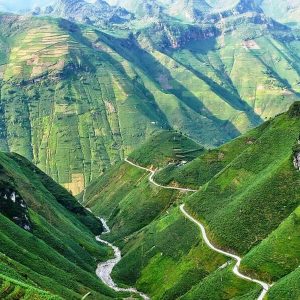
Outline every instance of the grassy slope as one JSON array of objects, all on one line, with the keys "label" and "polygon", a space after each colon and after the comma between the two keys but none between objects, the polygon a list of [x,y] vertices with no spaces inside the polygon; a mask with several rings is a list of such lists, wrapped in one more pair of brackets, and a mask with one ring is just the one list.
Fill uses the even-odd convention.
[{"label": "grassy slope", "polygon": [[[155,131],[170,128],[180,131],[206,146],[217,146],[235,137],[272,116],[285,110],[294,100],[298,99],[299,41],[291,39],[289,35],[276,27],[269,31],[264,24],[253,24],[253,20],[246,16],[225,20],[224,35],[203,37],[198,28],[172,21],[163,28],[150,27],[141,31],[134,37],[126,32],[119,36],[115,31],[103,32],[64,21],[47,18],[21,18],[14,16],[1,15],[0,38],[0,66],[1,98],[0,102],[1,150],[16,152],[35,162],[40,168],[75,194],[80,193],[87,184],[138,146]],[[253,41],[247,46],[243,45],[245,40]],[[234,27],[234,33],[225,32]]]},{"label": "grassy slope", "polygon": [[[32,230],[30,232],[23,229],[9,219],[5,211],[1,211],[0,217],[1,231],[0,259],[1,269],[1,297],[11,297],[19,293],[31,298],[35,293],[37,299],[52,299],[50,294],[39,292],[36,288],[48,291],[65,299],[79,299],[88,292],[92,292],[91,298],[98,299],[108,299],[115,298],[116,294],[101,283],[95,274],[97,262],[107,259],[110,254],[110,250],[95,241],[94,235],[102,231],[102,226],[97,219],[87,212],[62,188],[44,174],[39,171],[26,160],[16,155],[8,155],[1,153],[0,158],[1,170],[0,174],[1,190],[9,187],[23,199],[28,207],[28,213],[27,217],[30,221]],[[61,195],[67,195],[66,199]]]},{"label": "grassy slope", "polygon": [[196,188],[208,182],[211,178],[217,174],[235,159],[239,156],[241,152],[245,150],[254,143],[259,135],[263,132],[264,128],[269,123],[265,123],[264,125],[257,128],[217,148],[211,150],[207,150],[201,155],[185,165],[180,165],[172,164],[160,170],[155,176],[155,180],[160,183],[167,185],[172,183],[182,185],[189,187]]},{"label": "grassy slope", "polygon": [[180,133],[172,131],[164,131],[155,135],[154,135],[143,143],[139,148],[134,151],[128,156],[129,160],[133,161],[137,163],[142,166],[148,167],[152,165],[158,168],[166,165],[172,163],[179,163],[183,161],[187,162],[192,160],[201,154],[205,150],[200,145]]},{"label": "grassy slope", "polygon": [[[247,283],[232,275],[228,266],[220,269],[227,259],[210,251],[203,243],[196,227],[190,222],[185,220],[179,212],[177,204],[184,200],[192,213],[207,225],[210,237],[215,244],[223,248],[232,250],[244,255],[242,266],[244,272],[270,282],[277,281],[270,293],[269,299],[279,299],[280,295],[288,295],[288,290],[292,287],[294,295],[298,295],[297,278],[294,274],[299,263],[298,243],[299,221],[299,193],[298,188],[299,174],[293,167],[291,156],[300,131],[299,117],[297,113],[298,104],[287,113],[281,115],[235,140],[215,150],[205,152],[198,158],[181,168],[189,174],[189,178],[179,177],[176,184],[181,186],[192,181],[193,186],[202,185],[199,191],[191,196],[179,194],[175,197],[164,193],[169,193],[149,185],[146,180],[147,173],[123,164],[117,167],[94,183],[86,195],[86,201],[98,215],[103,210],[112,227],[112,233],[109,237],[121,247],[124,255],[114,272],[117,280],[136,285],[156,299],[173,299],[180,296],[185,299],[254,299],[259,293],[258,286]],[[150,165],[148,158],[158,159],[152,147],[140,148],[136,153],[146,153],[145,165]],[[150,208],[154,198],[156,202],[155,212],[157,216],[152,220]],[[166,195],[171,202],[164,209],[158,208],[164,204]],[[128,231],[119,228],[127,228],[127,223],[132,230]],[[136,220],[140,226],[132,227]],[[211,171],[205,176],[201,175],[208,170]],[[179,172],[170,175],[173,179]],[[194,179],[192,174],[201,174]]]},{"label": "grassy slope", "polygon": [[[228,166],[203,186],[202,190],[191,197],[188,202],[192,210],[201,216],[207,222],[217,238],[223,240],[223,246],[230,246],[242,253],[265,237],[267,233],[276,228],[299,204],[297,193],[297,184],[292,188],[298,180],[298,175],[293,166],[291,157],[293,146],[296,142],[299,132],[300,125],[298,117],[292,119],[285,113],[269,123],[255,142],[243,152]],[[255,212],[251,219],[247,218],[250,212]]]},{"label": "grassy slope", "polygon": [[58,300],[62,299],[61,297],[53,295],[45,291],[36,288],[28,284],[25,284],[21,282],[6,276],[0,275],[0,295],[1,299],[21,299],[28,300],[32,299],[41,300],[45,299],[46,300]]},{"label": "grassy slope", "polygon": [[[144,171],[123,162],[114,167],[89,186],[86,191],[84,204],[91,208],[98,215],[100,214],[111,220],[115,239],[116,238],[127,236],[136,231],[142,228],[153,221],[162,211],[166,211],[170,205],[180,197],[180,193],[170,190],[163,190],[149,184],[148,179],[149,174]],[[198,144],[176,132],[170,131],[166,131],[157,134],[153,136],[129,156],[129,159],[146,166],[152,161],[155,166],[164,165],[171,161],[189,160],[197,154],[202,152],[202,148]]]},{"label": "grassy slope", "polygon": [[300,275],[299,268],[297,268],[297,269],[286,276],[280,280],[272,287],[270,291],[267,299],[272,299],[276,300],[283,299],[281,300],[295,299],[299,299],[300,295],[299,284],[299,279]]}]

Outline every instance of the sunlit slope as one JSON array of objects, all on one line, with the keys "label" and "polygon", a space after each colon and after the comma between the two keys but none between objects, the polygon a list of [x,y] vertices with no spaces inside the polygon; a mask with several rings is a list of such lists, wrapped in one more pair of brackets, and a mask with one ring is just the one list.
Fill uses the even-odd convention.
[{"label": "sunlit slope", "polygon": [[[61,300],[62,298],[56,295],[54,295],[50,293],[37,288],[32,285],[24,283],[14,279],[0,274],[0,293],[1,299],[26,299],[49,300]],[[4,265],[0,266],[4,268]]]},{"label": "sunlit slope", "polygon": [[[120,238],[135,232],[152,222],[157,216],[164,212],[175,202],[183,196],[179,193],[171,190],[163,190],[149,184],[148,179],[149,174],[142,170],[136,168],[126,162],[122,162],[113,167],[89,185],[84,194],[83,205],[91,208],[96,215],[101,215],[107,218],[114,220],[111,224],[114,236],[114,238]],[[172,161],[189,161],[202,152],[202,147],[186,137],[176,132],[170,131],[166,131],[154,135],[130,155],[129,159],[133,161],[138,161],[142,159],[146,166],[150,164],[155,168],[161,165],[165,165]]]},{"label": "sunlit slope", "polygon": [[96,175],[101,174],[103,170],[123,157],[123,150],[129,151],[155,129],[167,126],[167,123],[162,115],[156,108],[154,101],[148,99],[133,80],[134,73],[129,74],[130,66],[123,68],[122,63],[117,61],[105,51],[101,50],[101,45],[97,45],[88,39],[97,40],[97,34],[92,31],[83,32],[75,25],[61,21],[49,20],[26,20],[24,26],[30,26],[28,30],[13,35],[11,39],[11,51],[7,57],[8,63],[5,68],[3,77],[1,99],[2,115],[1,124],[2,128],[1,145],[2,149],[17,152],[32,160],[56,180],[63,184],[75,194],[81,192],[84,186]]},{"label": "sunlit slope", "polygon": [[[299,173],[294,166],[293,159],[300,131],[299,103],[295,103],[287,113],[282,114],[235,140],[212,151],[204,151],[199,157],[184,165],[180,161],[168,160],[161,154],[161,163],[154,149],[150,147],[140,148],[132,154],[131,159],[143,166],[167,165],[172,162],[157,178],[171,174],[161,183],[177,186],[199,188],[199,191],[191,195],[159,188],[150,183],[148,179],[149,173],[124,163],[107,172],[92,184],[87,190],[85,202],[97,215],[103,213],[112,227],[112,233],[108,237],[122,248],[123,258],[114,271],[115,277],[118,281],[134,284],[141,290],[147,292],[154,299],[239,299],[253,299],[259,296],[260,287],[239,279],[231,272],[234,263],[228,259],[209,250],[203,242],[197,227],[183,217],[178,208],[178,203],[185,202],[189,211],[205,225],[212,243],[222,249],[237,253],[243,257],[241,268],[243,273],[273,284],[267,299],[288,299],[289,295],[299,296],[297,271],[299,263]],[[152,137],[152,144],[157,144],[156,140]],[[180,177],[180,169],[184,173]]]},{"label": "sunlit slope", "polygon": [[[114,278],[119,282],[136,285],[143,291],[147,291],[152,299],[176,299],[190,290],[192,286],[199,282],[203,283],[202,299],[207,299],[211,296],[215,299],[226,293],[229,298],[235,296],[250,295],[254,296],[259,294],[259,289],[253,284],[244,282],[233,275],[228,267],[223,267],[219,273],[218,268],[227,262],[227,258],[217,254],[206,247],[201,238],[197,229],[191,222],[187,222],[180,213],[177,204],[187,195],[178,191],[162,189],[148,182],[149,173],[124,162],[115,166],[95,181],[87,188],[84,198],[84,205],[92,209],[94,213],[108,219],[112,232],[104,237],[112,241],[122,248],[123,260],[115,267]],[[130,155],[129,159],[149,167],[163,166],[171,162],[189,161],[195,148],[200,146],[174,132],[166,131],[152,137]],[[224,284],[215,288],[215,292],[211,295],[211,285],[221,278],[224,280]],[[178,158],[178,152],[187,154]]]},{"label": "sunlit slope", "polygon": [[213,24],[194,26],[170,19],[139,30],[98,30],[59,19],[21,17],[2,14],[0,30],[0,70],[1,92],[0,145],[2,150],[21,153],[75,194],[79,194],[89,182],[132,151],[154,132],[163,129],[175,129],[185,134],[206,147],[215,147],[236,137],[265,120],[287,109],[291,103],[299,98],[299,43],[294,32],[255,14],[243,14],[222,19]]},{"label": "sunlit slope", "polygon": [[95,240],[95,235],[102,232],[102,224],[95,217],[80,206],[76,200],[64,189],[22,157],[15,155],[8,155],[1,153],[0,158],[1,171],[0,178],[0,220],[1,228],[0,237],[1,241],[0,248],[0,299],[80,299],[89,292],[91,292],[90,299],[116,299],[116,294],[105,286],[96,276],[95,271],[98,261],[106,260],[111,254],[109,250]]}]

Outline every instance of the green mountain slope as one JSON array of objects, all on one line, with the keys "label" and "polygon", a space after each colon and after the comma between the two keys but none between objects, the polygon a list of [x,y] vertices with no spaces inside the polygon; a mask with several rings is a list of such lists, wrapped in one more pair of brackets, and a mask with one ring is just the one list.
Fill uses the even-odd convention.
[{"label": "green mountain slope", "polygon": [[110,250],[95,240],[95,235],[102,232],[102,224],[93,215],[88,212],[64,189],[22,157],[14,154],[6,154],[0,153],[0,224],[1,228],[0,237],[0,299],[81,299],[86,293],[91,292],[90,299],[117,299],[116,293],[106,287],[97,277],[95,273],[97,262],[105,260],[112,254]]},{"label": "green mountain slope", "polygon": [[1,89],[0,104],[1,150],[16,152],[28,158],[53,178],[75,194],[79,194],[89,182],[130,153],[154,132],[164,129],[178,130],[206,147],[216,147],[260,124],[265,120],[287,110],[291,103],[299,98],[299,40],[296,32],[267,18],[261,11],[257,11],[250,6],[233,13],[215,14],[195,26],[170,17],[141,25],[135,23],[121,28],[109,27],[97,28],[75,24],[65,20],[45,17],[38,18],[4,14],[0,15],[0,79]]},{"label": "green mountain slope", "polygon": [[[142,228],[156,218],[162,211],[166,211],[170,205],[180,197],[180,193],[170,190],[164,190],[154,187],[149,184],[147,176],[143,170],[140,170],[124,162],[118,164],[108,171],[101,177],[90,184],[84,194],[83,204],[91,208],[96,215],[101,215],[108,218],[113,214],[116,221],[113,225],[113,232],[118,237],[122,237],[130,234]],[[152,161],[155,168],[159,163],[166,164],[172,161],[189,161],[199,153],[196,149],[203,149],[194,142],[176,132],[170,131],[166,131],[153,136],[140,148],[135,151],[130,155],[129,159],[140,158],[148,165]],[[138,203],[135,202],[138,197]]]},{"label": "green mountain slope", "polygon": [[[237,278],[231,271],[234,262],[206,247],[196,226],[185,218],[179,211],[178,204],[184,201],[188,210],[206,226],[211,242],[220,248],[243,256],[241,267],[243,273],[274,284],[268,294],[268,299],[297,299],[300,294],[298,272],[299,258],[299,174],[292,160],[300,153],[297,144],[300,131],[299,103],[295,103],[287,113],[282,114],[235,140],[212,151],[205,151],[197,158],[183,165],[178,161],[168,167],[154,178],[164,184],[198,187],[199,191],[191,195],[173,190],[162,189],[150,183],[148,179],[148,173],[125,162],[106,173],[93,183],[86,191],[84,202],[97,214],[108,218],[112,231],[108,238],[122,248],[123,258],[114,271],[115,280],[129,284],[134,284],[155,299],[253,299],[261,293],[259,286]],[[163,155],[160,163],[152,146],[153,141],[134,153],[130,159],[143,166],[167,165],[173,159],[165,161]],[[145,153],[147,157],[154,159],[152,164],[138,153]]]}]

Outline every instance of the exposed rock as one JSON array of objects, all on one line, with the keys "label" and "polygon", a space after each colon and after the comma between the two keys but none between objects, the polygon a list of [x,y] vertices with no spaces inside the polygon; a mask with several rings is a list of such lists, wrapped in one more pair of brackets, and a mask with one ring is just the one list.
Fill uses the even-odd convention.
[{"label": "exposed rock", "polygon": [[9,187],[5,187],[1,186],[0,189],[0,213],[1,213],[22,228],[27,231],[31,231],[32,227],[29,216],[28,209],[26,202],[22,198],[13,188]]},{"label": "exposed rock", "polygon": [[300,171],[300,136],[299,134],[299,138],[296,145],[294,146],[293,153],[293,163],[295,168]]},{"label": "exposed rock", "polygon": [[294,161],[293,159],[294,166],[296,169],[300,171],[300,150],[299,152],[294,154]]},{"label": "exposed rock", "polygon": [[[213,26],[203,28],[199,26],[192,25],[180,26],[173,26],[172,23],[161,21],[153,23],[154,24],[141,32],[138,36],[140,40],[146,37],[146,39],[152,42],[153,46],[155,45],[156,48],[165,49],[171,48],[172,49],[178,49],[184,47],[188,43],[194,41],[198,41],[203,40],[219,35],[217,28]],[[154,36],[156,40],[152,40]]]}]

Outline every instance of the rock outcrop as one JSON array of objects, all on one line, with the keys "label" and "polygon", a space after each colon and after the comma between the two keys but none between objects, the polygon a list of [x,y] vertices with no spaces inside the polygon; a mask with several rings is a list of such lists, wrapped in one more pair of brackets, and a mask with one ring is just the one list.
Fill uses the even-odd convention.
[{"label": "rock outcrop", "polygon": [[293,151],[293,163],[295,168],[300,171],[300,134],[296,145],[294,146]]},{"label": "rock outcrop", "polygon": [[300,171],[300,151],[294,154],[294,158],[293,162],[296,169]]},{"label": "rock outcrop", "polygon": [[8,187],[0,187],[0,212],[12,221],[22,228],[27,231],[32,231],[32,226],[29,217],[28,208],[26,203],[20,195],[12,188],[7,186]]}]

